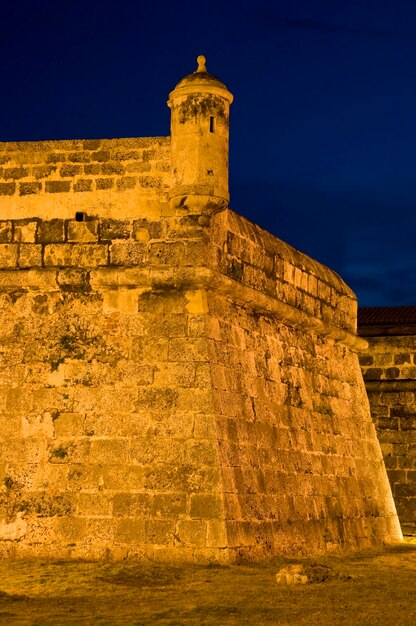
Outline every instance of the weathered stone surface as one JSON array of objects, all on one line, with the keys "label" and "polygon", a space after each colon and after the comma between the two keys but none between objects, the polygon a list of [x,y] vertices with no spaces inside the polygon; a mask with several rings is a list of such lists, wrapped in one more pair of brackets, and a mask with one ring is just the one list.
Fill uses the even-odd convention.
[{"label": "weathered stone surface", "polygon": [[[290,316],[279,322],[242,292],[235,298],[227,282],[218,285],[216,293],[185,281],[180,288],[172,273],[165,273],[163,286],[138,286],[137,280],[145,280],[151,265],[141,262],[150,244],[136,240],[142,227],[154,236],[177,231],[166,224],[137,220],[33,221],[5,224],[6,238],[10,230],[38,243],[4,244],[8,264],[16,263],[13,246],[44,251],[46,267],[40,272],[55,271],[53,283],[34,282],[37,290],[2,296],[3,359],[0,371],[8,373],[0,397],[0,414],[5,416],[3,436],[10,437],[3,471],[14,506],[30,508],[25,535],[19,536],[20,545],[29,546],[31,541],[50,541],[52,530],[34,534],[38,508],[27,504],[59,487],[67,495],[72,511],[58,513],[68,521],[54,528],[57,555],[66,541],[75,544],[73,555],[119,546],[132,554],[152,546],[192,549],[192,558],[203,559],[227,549],[228,560],[263,558],[269,554],[314,551],[371,544],[375,537],[395,537],[394,509],[380,473],[380,457],[366,409],[356,356],[350,349],[306,328],[301,332],[290,325]],[[226,223],[220,214],[210,226],[210,240],[222,250],[231,228],[244,229],[244,221],[229,212]],[[106,260],[107,244],[95,242],[97,237],[121,249],[113,278],[91,281],[90,270]],[[87,527],[82,520],[107,523],[105,537],[87,535]],[[139,263],[146,270],[129,278],[130,264]],[[262,241],[258,233],[242,250],[252,249]],[[350,295],[343,295],[341,283],[335,282],[340,297],[349,307]],[[206,237],[199,244],[205,253],[195,259],[218,258],[206,256]],[[404,414],[396,418],[411,427],[412,417]],[[384,515],[384,529],[375,531],[377,520]],[[359,485],[367,485],[368,495],[363,501]],[[413,366],[404,356],[400,368]],[[365,520],[371,530],[363,531],[360,520]],[[405,489],[398,497],[413,498]],[[138,250],[140,257],[126,253]]]}]

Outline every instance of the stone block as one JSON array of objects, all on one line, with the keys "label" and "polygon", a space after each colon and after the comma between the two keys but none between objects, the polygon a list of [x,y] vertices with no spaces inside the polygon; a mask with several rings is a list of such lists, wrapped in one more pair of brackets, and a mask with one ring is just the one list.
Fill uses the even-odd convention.
[{"label": "stone block", "polygon": [[62,152],[54,152],[46,155],[46,162],[49,163],[54,163],[54,164],[67,161],[66,160],[66,154]]},{"label": "stone block", "polygon": [[205,519],[215,519],[222,518],[224,513],[223,501],[219,494],[203,494],[196,494],[191,496],[190,517],[196,519],[200,518]]},{"label": "stone block", "polygon": [[125,167],[120,163],[106,163],[102,165],[101,164],[100,170],[101,174],[110,176],[115,175],[123,175],[125,172]]},{"label": "stone block", "polygon": [[135,150],[126,150],[121,148],[121,149],[114,150],[111,154],[112,159],[118,161],[128,161],[142,158],[142,152]]},{"label": "stone block", "polygon": [[79,517],[98,517],[109,516],[111,513],[111,500],[109,495],[107,495],[96,493],[80,493],[78,496],[78,513]]},{"label": "stone block", "polygon": [[138,179],[139,184],[142,188],[149,189],[149,188],[154,189],[160,189],[162,186],[162,177],[158,176],[140,176]]},{"label": "stone block", "polygon": [[406,483],[404,484],[398,484],[394,485],[394,496],[400,498],[416,498],[416,483]]},{"label": "stone block", "polygon": [[191,363],[164,363],[163,365],[154,367],[154,386],[159,387],[173,386],[176,387],[192,387],[195,383],[195,365]]},{"label": "stone block", "polygon": [[84,432],[85,416],[79,413],[70,413],[60,412],[55,414],[53,423],[55,435],[57,437],[72,437],[81,436],[85,434]]},{"label": "stone block", "polygon": [[97,150],[99,151],[94,151],[91,155],[91,159],[92,161],[105,162],[110,160],[111,156],[111,155],[110,151],[106,150]]},{"label": "stone block", "polygon": [[123,472],[120,471],[120,467],[111,465],[104,465],[100,470],[103,482],[103,486],[107,489],[115,491],[123,491],[132,493],[144,490],[145,469],[140,466],[127,465],[123,467]]},{"label": "stone block", "polygon": [[[398,483],[403,483],[407,482],[407,472],[404,470],[389,470],[388,473],[389,480],[392,485]],[[415,476],[414,476],[409,480],[413,480],[416,479],[416,472],[414,472]]]},{"label": "stone block", "polygon": [[16,190],[16,183],[0,183],[0,196],[13,196]]},{"label": "stone block", "polygon": [[0,268],[11,268],[17,266],[18,250],[18,244],[5,244],[0,244]]},{"label": "stone block", "polygon": [[193,435],[195,440],[202,439],[212,440],[216,436],[217,430],[216,418],[212,415],[205,413],[200,414],[196,414],[194,418],[194,422]]},{"label": "stone block", "polygon": [[38,182],[22,182],[24,183],[19,183],[19,195],[22,196],[32,195],[41,193],[42,189],[42,183]]},{"label": "stone block", "polygon": [[85,163],[90,161],[91,160],[91,156],[89,152],[83,151],[78,151],[80,152],[75,152],[69,153],[67,157],[69,162],[74,163]]},{"label": "stone block", "polygon": [[143,228],[144,229],[137,229],[135,232],[135,238],[137,241],[146,242],[150,240],[149,232],[147,229]]},{"label": "stone block", "polygon": [[144,336],[142,337],[134,337],[130,356],[133,362],[162,363],[168,360],[168,339],[160,337],[156,338]]},{"label": "stone block", "polygon": [[136,177],[129,176],[125,176],[117,180],[117,185],[116,183],[117,190],[121,191],[125,190],[134,189],[136,185],[137,179]]},{"label": "stone block", "polygon": [[364,376],[364,380],[369,380],[367,381],[374,380],[379,380],[381,379],[383,374],[383,370],[380,368],[370,368],[365,372]]},{"label": "stone block", "polygon": [[80,192],[85,192],[92,191],[93,179],[80,179],[73,183],[73,190],[75,193]]},{"label": "stone block", "polygon": [[36,221],[14,221],[14,227],[13,240],[16,242],[34,243],[36,241],[36,237],[38,222]]},{"label": "stone block", "polygon": [[42,266],[42,246],[37,244],[27,244],[23,243],[19,245],[18,260],[18,267],[23,268],[37,267]]},{"label": "stone block", "polygon": [[146,518],[150,516],[152,508],[152,498],[150,494],[146,493],[138,493],[134,494],[128,493],[119,493],[113,496],[112,506],[113,514],[117,517],[123,517]]},{"label": "stone block", "polygon": [[77,517],[57,517],[54,525],[57,533],[66,543],[71,543],[79,541],[82,541],[85,536],[87,525],[85,518]]},{"label": "stone block", "polygon": [[204,265],[207,263],[208,251],[206,243],[203,240],[199,241],[186,240],[188,241],[180,241],[168,242],[166,241],[150,243],[149,248],[149,261],[152,265],[177,266],[191,266]]},{"label": "stone block", "polygon": [[128,441],[124,439],[115,440],[117,439],[95,439],[91,441],[90,456],[90,463],[102,463],[106,465],[116,465],[127,464],[128,460]]},{"label": "stone block", "polygon": [[[129,239],[131,231],[131,222],[128,220],[105,219],[100,221],[100,241],[110,241],[116,239]],[[98,179],[96,182],[98,186]]]},{"label": "stone block", "polygon": [[127,519],[116,520],[114,539],[117,544],[144,544],[146,535],[145,532],[145,520],[141,519]]},{"label": "stone block", "polygon": [[54,165],[40,165],[42,166],[37,166],[32,168],[32,175],[38,180],[49,177],[50,175],[56,171],[56,166]]},{"label": "stone block", "polygon": [[133,225],[133,238],[139,240],[142,232],[148,232],[148,239],[158,239],[162,237],[163,225],[161,221],[150,220],[142,218],[138,220],[134,220]]},{"label": "stone block", "polygon": [[169,439],[163,439],[158,436],[157,443],[150,438],[147,439],[143,438],[133,437],[131,441],[130,460],[133,463],[148,465],[159,463],[170,463],[176,465],[181,463],[183,456],[183,445],[181,441],[176,441]]},{"label": "stone block", "polygon": [[99,149],[101,145],[102,141],[99,139],[92,139],[88,140],[84,140],[83,143],[83,150],[91,150],[95,151]]},{"label": "stone block", "polygon": [[37,238],[38,243],[54,243],[63,242],[65,239],[65,224],[64,220],[60,219],[54,219],[48,220],[40,221],[38,225]]},{"label": "stone block", "polygon": [[82,167],[79,165],[73,165],[65,164],[60,168],[59,173],[61,177],[67,177],[71,178],[78,175],[82,173]]},{"label": "stone block", "polygon": [[[111,189],[114,185],[114,178],[106,177],[108,178],[97,178],[95,182],[97,190],[106,190]],[[88,174],[100,174],[100,166],[89,166],[87,172],[87,167],[85,173]],[[91,171],[96,169],[99,171]]]},{"label": "stone block", "polygon": [[194,414],[199,412],[202,413],[209,413],[214,411],[214,395],[211,389],[184,388],[178,388],[176,405],[180,411],[192,411]]},{"label": "stone block", "polygon": [[148,254],[147,245],[143,243],[128,242],[126,243],[113,243],[110,247],[110,264],[115,265],[130,266],[143,265],[148,262]]},{"label": "stone block", "polygon": [[407,435],[410,442],[410,432],[408,431],[416,431],[416,416],[414,417],[400,417],[400,430],[406,432],[407,430],[408,435]]},{"label": "stone block", "polygon": [[84,165],[84,171],[85,175],[93,176],[98,175],[100,174],[101,170],[101,166],[98,164],[86,164],[88,165]]},{"label": "stone block", "polygon": [[131,314],[137,314],[138,306],[138,301],[141,290],[133,289],[121,289],[117,290],[108,291],[104,293],[103,304],[103,309],[104,313],[111,313],[116,311]]},{"label": "stone block", "polygon": [[10,179],[17,179],[24,178],[28,176],[29,176],[29,172],[28,168],[22,167],[14,167],[10,168],[3,168],[3,177],[5,180]]},{"label": "stone block", "polygon": [[0,221],[0,243],[7,243],[11,242],[12,238],[12,222],[10,221]]},{"label": "stone block", "polygon": [[209,360],[209,346],[208,341],[204,338],[173,338],[169,340],[169,360],[176,362],[180,362],[184,361],[191,362],[205,362]]},{"label": "stone block", "polygon": [[46,181],[45,186],[45,191],[48,193],[58,193],[69,192],[71,189],[71,181]]},{"label": "stone block", "polygon": [[145,162],[135,161],[137,162],[132,162],[127,164],[126,167],[126,172],[133,173],[137,173],[150,172],[151,170],[151,165],[149,162]]},{"label": "stone block", "polygon": [[171,494],[157,494],[153,496],[152,515],[157,518],[161,517],[164,518],[174,519],[185,514],[187,507],[187,498],[186,494],[178,494],[175,493]]},{"label": "stone block", "polygon": [[385,375],[386,379],[390,380],[391,379],[395,379],[399,377],[400,375],[400,369],[396,367],[390,367],[385,370]]},{"label": "stone block", "polygon": [[369,366],[373,364],[374,360],[373,356],[365,354],[360,354],[359,356],[359,360],[360,364],[362,367]]},{"label": "stone block", "polygon": [[93,242],[98,241],[98,220],[91,220],[79,222],[75,220],[70,220],[67,222],[68,236],[68,242]]},{"label": "stone block", "polygon": [[174,521],[146,519],[145,522],[145,543],[153,545],[174,545],[175,525]]},{"label": "stone block", "polygon": [[163,337],[186,337],[187,333],[187,318],[181,314],[166,314],[155,317],[154,315],[148,315],[144,318],[148,320],[148,325],[151,327],[152,335],[156,337],[160,336]]},{"label": "stone block", "polygon": [[57,283],[63,292],[74,293],[85,293],[91,291],[89,271],[76,268],[59,269],[56,276]]},{"label": "stone block", "polygon": [[177,535],[179,542],[187,546],[200,547],[205,547],[207,544],[207,522],[202,520],[180,520],[177,525]]},{"label": "stone block", "polygon": [[228,544],[227,539],[227,535],[226,520],[209,520],[207,523],[207,536],[206,543],[207,547],[214,548],[226,548]]},{"label": "stone block", "polygon": [[[173,413],[166,414],[160,413],[153,413],[151,420],[148,413],[144,412],[137,416],[133,426],[131,426],[131,434],[138,437],[143,436],[166,439],[180,439],[185,440],[193,436],[193,426],[194,422],[192,413],[184,412],[180,413],[176,411]],[[177,458],[184,456],[179,451]]]},{"label": "stone block", "polygon": [[[408,353],[400,353],[394,355],[394,364],[397,365],[402,365],[406,363],[411,363],[411,355]],[[361,364],[361,359],[360,362]]]},{"label": "stone block", "polygon": [[50,244],[45,246],[44,261],[46,267],[69,267],[73,266],[78,267],[94,267],[107,265],[107,254],[108,252],[106,244],[71,243],[63,244]]},{"label": "stone block", "polygon": [[168,411],[176,408],[177,403],[178,391],[170,388],[140,388],[137,395],[136,408],[139,411],[147,410],[160,411]]}]

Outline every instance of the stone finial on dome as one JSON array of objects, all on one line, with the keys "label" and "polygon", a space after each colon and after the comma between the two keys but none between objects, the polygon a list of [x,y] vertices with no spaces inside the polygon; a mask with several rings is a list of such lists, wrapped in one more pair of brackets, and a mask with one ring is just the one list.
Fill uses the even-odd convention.
[{"label": "stone finial on dome", "polygon": [[[191,92],[212,91],[217,89],[217,94],[227,99],[231,103],[233,98],[231,94],[224,83],[216,77],[208,72],[206,66],[206,57],[200,54],[197,58],[197,69],[180,80],[173,91],[170,94],[168,104],[170,106],[171,99],[180,91],[183,95],[185,89]],[[221,94],[218,90],[221,90]]]},{"label": "stone finial on dome", "polygon": [[202,72],[207,73],[206,64],[206,57],[203,55],[199,55],[197,58],[198,67],[197,68],[196,72],[200,73]]}]

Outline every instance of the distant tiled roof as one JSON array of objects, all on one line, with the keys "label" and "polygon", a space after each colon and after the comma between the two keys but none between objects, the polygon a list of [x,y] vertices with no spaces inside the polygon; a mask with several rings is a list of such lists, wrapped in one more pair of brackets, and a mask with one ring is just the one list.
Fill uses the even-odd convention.
[{"label": "distant tiled roof", "polygon": [[416,306],[400,306],[398,307],[360,307],[358,310],[358,326],[383,325],[416,325]]}]

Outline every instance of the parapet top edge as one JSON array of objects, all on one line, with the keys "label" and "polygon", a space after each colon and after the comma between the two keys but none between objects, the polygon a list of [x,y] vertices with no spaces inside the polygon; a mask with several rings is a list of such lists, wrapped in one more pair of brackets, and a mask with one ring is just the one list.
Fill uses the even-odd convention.
[{"label": "parapet top edge", "polygon": [[[259,245],[266,251],[276,256],[280,256],[283,260],[309,273],[322,280],[341,294],[357,302],[357,297],[355,293],[339,275],[339,274],[322,263],[318,261],[284,241],[240,214],[229,208],[221,214],[226,221],[225,226],[233,228],[237,227],[240,231],[241,236],[246,238]],[[244,225],[249,225],[248,229],[244,228]],[[243,222],[243,228],[239,227]]]},{"label": "parapet top edge", "polygon": [[121,145],[131,147],[145,147],[153,143],[160,144],[170,144],[171,139],[170,136],[154,136],[152,137],[131,137],[72,139],[56,139],[19,141],[0,141],[0,152],[21,151],[29,150],[34,151],[39,151],[55,149],[61,149],[61,150],[78,148],[86,150],[93,150],[100,146],[114,146]]}]

